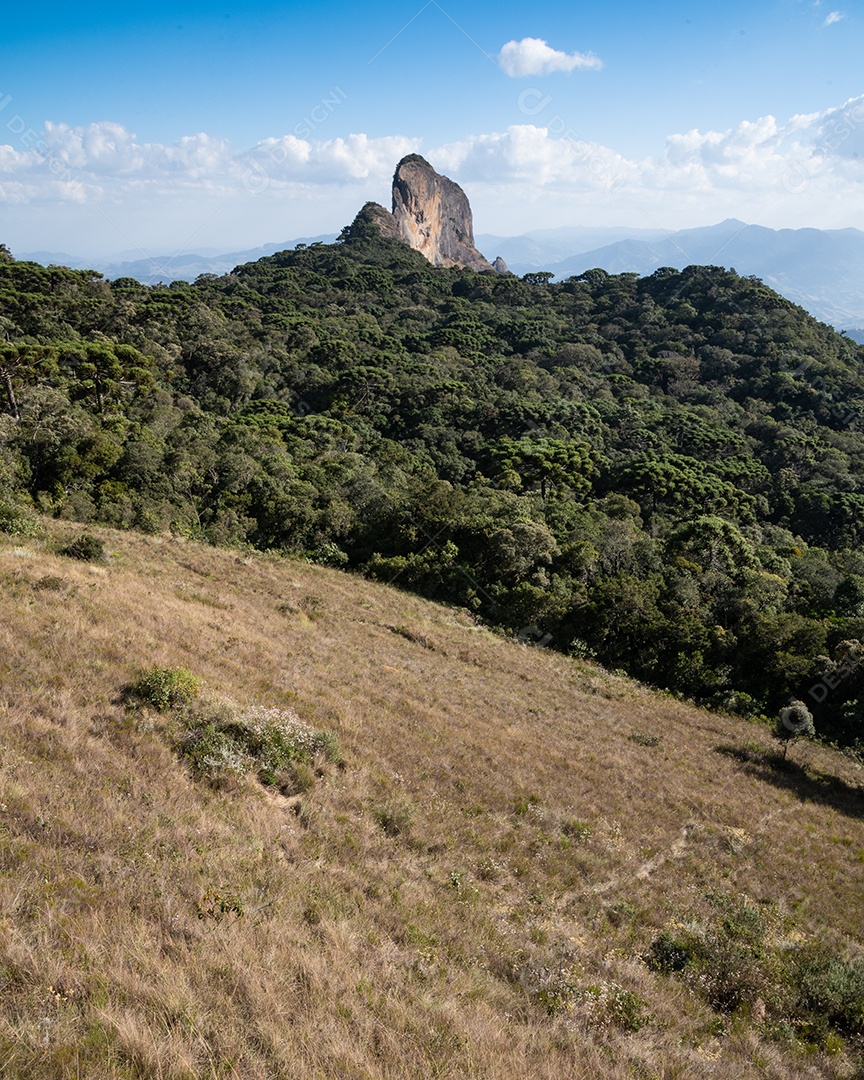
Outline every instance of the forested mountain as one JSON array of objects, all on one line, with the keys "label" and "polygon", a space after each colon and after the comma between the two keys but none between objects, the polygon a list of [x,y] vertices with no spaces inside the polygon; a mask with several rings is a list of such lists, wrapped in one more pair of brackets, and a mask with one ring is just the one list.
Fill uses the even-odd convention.
[{"label": "forested mountain", "polygon": [[851,744],[859,739],[864,687],[858,659],[864,632],[864,350],[755,280],[713,266],[658,270],[649,277],[592,270],[557,285],[541,273],[520,278],[431,267],[421,256],[359,221],[336,242],[276,254],[224,275],[164,287],[5,259],[0,265],[0,396],[0,523],[9,532],[38,527],[31,508],[58,516],[298,553],[467,608],[522,640],[585,656],[706,703],[744,714],[774,710],[792,694],[809,702],[821,734]]},{"label": "forested mountain", "polygon": [[[731,219],[716,225],[670,232],[662,230],[619,227],[564,227],[536,230],[514,238],[479,233],[475,245],[491,260],[500,255],[516,275],[549,270],[561,280],[599,266],[611,273],[634,272],[647,276],[665,265],[680,269],[692,264],[723,265],[745,275],[754,274],[817,318],[843,330],[857,341],[864,340],[864,234],[860,230],[772,229]],[[59,264],[79,269],[96,269],[109,278],[129,276],[148,284],[178,280],[192,281],[202,273],[226,274],[238,265],[305,243],[332,242],[336,234],[302,238],[243,251],[198,253],[176,252],[143,259],[131,251],[112,258],[87,259],[56,252],[35,252],[21,256],[44,265]]]}]

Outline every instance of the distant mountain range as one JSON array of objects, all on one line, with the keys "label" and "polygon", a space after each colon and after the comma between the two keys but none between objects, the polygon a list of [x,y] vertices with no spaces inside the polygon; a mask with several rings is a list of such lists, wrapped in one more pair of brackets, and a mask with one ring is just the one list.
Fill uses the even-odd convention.
[{"label": "distant mountain range", "polygon": [[282,250],[291,249],[300,244],[310,244],[318,242],[331,243],[336,239],[336,233],[310,237],[304,237],[245,250],[222,253],[180,253],[139,258],[123,258],[136,252],[127,252],[105,258],[84,258],[66,253],[41,251],[17,254],[16,258],[34,261],[42,265],[61,265],[76,269],[96,270],[111,279],[129,277],[148,284],[178,280],[193,281],[203,273],[223,275],[241,264],[254,261]]},{"label": "distant mountain range", "polygon": [[476,246],[490,259],[500,255],[514,273],[522,274],[531,271],[548,269],[554,264],[583,253],[613,245],[618,242],[632,240],[649,242],[664,239],[667,234],[658,229],[630,229],[623,227],[600,227],[578,226],[538,230],[514,237],[507,237],[490,234],[480,234],[475,237]]},{"label": "distant mountain range", "polygon": [[[611,273],[636,272],[645,276],[664,266],[680,269],[692,264],[722,265],[757,277],[819,319],[845,331],[856,340],[864,342],[864,232],[853,228],[838,230],[796,229],[775,230],[730,219],[717,225],[674,232],[644,229],[575,227],[537,230],[513,238],[479,233],[475,246],[491,260],[500,255],[515,274],[549,270],[560,280],[599,266]],[[335,234],[321,234],[223,254],[180,253],[149,258],[84,259],[62,252],[25,252],[17,256],[47,265],[52,263],[97,270],[109,278],[130,277],[146,282],[192,280],[204,273],[225,274],[236,266],[304,243],[333,242]]]},{"label": "distant mountain range", "polygon": [[[546,270],[562,279],[599,266],[611,273],[635,272],[645,276],[664,266],[680,269],[693,264],[726,266],[744,275],[754,275],[819,319],[846,331],[857,340],[864,340],[864,232],[851,228],[841,230],[793,229],[774,230],[729,219],[717,225],[668,233],[644,230],[543,230],[515,238],[478,237],[478,248],[501,253],[515,274]],[[571,245],[571,254],[561,257],[562,247]],[[588,245],[592,237],[599,237],[601,242]]]}]

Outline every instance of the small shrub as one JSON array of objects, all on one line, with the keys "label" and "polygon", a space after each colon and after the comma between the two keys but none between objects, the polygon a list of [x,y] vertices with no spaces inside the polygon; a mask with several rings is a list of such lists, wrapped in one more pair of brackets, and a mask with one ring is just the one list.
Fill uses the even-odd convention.
[{"label": "small shrub", "polygon": [[303,597],[300,602],[300,609],[307,617],[311,621],[316,621],[324,615],[325,609],[324,601],[316,595],[308,594]]},{"label": "small shrub", "polygon": [[348,564],[349,558],[348,554],[332,541],[328,541],[313,549],[308,552],[308,558],[315,563],[336,567],[343,567]]},{"label": "small shrub", "polygon": [[561,828],[563,835],[573,840],[584,842],[590,840],[593,835],[593,830],[587,823],[574,819],[567,819],[562,823]]},{"label": "small shrub", "polygon": [[319,755],[324,757],[327,761],[338,764],[341,760],[337,739],[332,733],[314,729],[302,722],[294,711],[254,706],[241,712],[234,722],[226,725],[243,743],[248,753],[266,768],[276,771],[287,768],[294,762],[310,762]]},{"label": "small shrub", "polygon": [[607,917],[612,925],[617,928],[625,924],[633,922],[639,914],[638,910],[632,905],[625,901],[619,901],[609,907],[607,911]]},{"label": "small shrub", "polygon": [[787,982],[797,990],[799,1011],[819,1017],[843,1034],[852,1035],[860,1034],[864,1028],[864,962],[847,960],[824,944],[813,944],[795,950],[788,955],[788,971]]},{"label": "small shrub", "polygon": [[83,561],[92,562],[104,561],[105,557],[104,544],[102,540],[88,533],[84,533],[62,548],[60,553],[68,557]]},{"label": "small shrub", "polygon": [[304,762],[296,761],[289,768],[275,773],[267,768],[259,771],[259,780],[266,785],[275,786],[285,796],[303,795],[314,787],[317,777],[314,769]]},{"label": "small shrub", "polygon": [[613,984],[604,988],[602,1000],[605,1007],[605,1014],[609,1021],[625,1032],[636,1033],[654,1021],[652,1013],[646,1011],[649,1003],[635,992],[626,990],[619,986]]},{"label": "small shrub", "polygon": [[45,575],[36,581],[34,585],[34,589],[41,591],[62,592],[65,586],[63,579],[55,575]]},{"label": "small shrub", "polygon": [[540,802],[539,796],[533,793],[529,793],[526,797],[519,797],[514,804],[514,812],[516,816],[521,817],[525,815],[531,810],[539,806]]},{"label": "small shrub", "polygon": [[720,711],[735,715],[746,717],[755,717],[758,713],[757,702],[751,695],[741,691],[723,690],[712,695],[709,702],[711,708]]},{"label": "small shrub", "polygon": [[675,938],[664,930],[651,944],[646,960],[647,965],[652,969],[666,974],[683,971],[699,954],[695,941],[691,938]]},{"label": "small shrub", "polygon": [[409,833],[413,820],[413,810],[408,804],[402,801],[389,801],[376,807],[373,812],[376,821],[388,836],[394,837]]},{"label": "small shrub", "polygon": [[589,646],[588,643],[581,639],[575,638],[572,641],[568,650],[568,655],[576,659],[585,660],[591,660],[596,659],[596,651]]},{"label": "small shrub", "polygon": [[251,767],[253,762],[238,742],[213,722],[197,724],[186,732],[181,742],[182,753],[192,767],[193,773],[199,776],[204,776],[213,781],[221,780],[228,776],[238,777],[244,775]]},{"label": "small shrub", "polygon": [[838,1046],[838,1036],[859,1037],[864,1029],[864,959],[845,957],[837,947],[820,940],[793,946],[773,944],[769,930],[772,922],[770,913],[736,897],[710,892],[707,897],[717,912],[702,926],[676,927],[676,934],[664,930],[652,943],[644,959],[651,969],[680,978],[719,1012],[729,1014],[758,1005],[764,1018],[764,1032],[770,1037],[785,1042],[801,1041],[825,1049]]},{"label": "small shrub", "polygon": [[628,737],[629,740],[639,745],[647,747],[655,747],[659,746],[661,741],[659,737],[655,735],[638,732],[633,732]]},{"label": "small shrub", "polygon": [[25,508],[4,500],[0,500],[0,532],[13,536],[24,537],[35,537],[41,533],[41,526],[38,520]]},{"label": "small shrub", "polygon": [[714,920],[705,928],[698,927],[682,930],[676,937],[664,931],[652,943],[646,960],[655,970],[678,975],[704,995],[710,1005],[720,1012],[731,1013],[769,992],[770,968],[763,938],[767,928],[757,912],[744,903],[734,907],[730,904],[722,916]]},{"label": "small shrub", "polygon": [[189,705],[200,694],[201,680],[186,668],[155,668],[141,677],[129,688],[128,696],[163,712]]},{"label": "small shrub", "polygon": [[184,729],[179,740],[180,750],[196,774],[216,782],[228,775],[238,776],[255,769],[261,783],[279,788],[284,794],[300,794],[314,786],[315,774],[309,766],[317,759],[341,763],[337,739],[329,732],[317,731],[300,721],[294,711],[256,706],[242,711],[230,704],[216,705],[211,703],[185,719]]},{"label": "small shrub", "polygon": [[490,856],[486,856],[481,863],[477,871],[477,876],[484,881],[495,881],[498,879],[505,868],[503,864],[497,861]]},{"label": "small shrub", "polygon": [[412,630],[402,625],[390,626],[388,628],[392,633],[396,634],[413,643],[419,644],[423,647],[435,651],[435,645],[427,636]]},{"label": "small shrub", "polygon": [[245,907],[241,899],[233,894],[224,894],[211,889],[205,895],[201,901],[196,902],[195,906],[198,919],[203,920],[209,919],[217,923],[221,922],[227,915],[234,915],[238,920],[244,917]]},{"label": "small shrub", "polygon": [[571,1010],[580,994],[578,973],[574,968],[566,967],[558,970],[544,973],[539,985],[533,994],[534,999],[550,1015],[554,1015]]},{"label": "small shrub", "polygon": [[617,984],[603,982],[595,985],[581,986],[577,970],[572,967],[564,967],[558,970],[544,973],[539,984],[532,994],[535,1001],[551,1015],[578,1010],[588,1022],[599,1027],[608,1027],[613,1024],[626,1032],[635,1033],[654,1021],[654,1016],[647,1011],[648,1002],[632,991],[626,990]]}]

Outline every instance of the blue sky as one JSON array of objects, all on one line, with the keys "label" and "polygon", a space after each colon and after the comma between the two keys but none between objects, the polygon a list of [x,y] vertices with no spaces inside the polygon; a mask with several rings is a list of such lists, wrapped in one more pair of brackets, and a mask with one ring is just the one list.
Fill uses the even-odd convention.
[{"label": "blue sky", "polygon": [[599,224],[675,228],[711,223],[731,215],[766,226],[864,227],[864,80],[861,0],[802,0],[699,6],[689,3],[473,0],[309,4],[305,3],[95,3],[18,5],[5,13],[0,31],[0,238],[15,250],[56,249],[93,255],[125,250],[160,251],[239,248],[340,229],[367,198],[388,202],[390,176],[399,156],[417,150],[463,185],[471,198],[477,231],[505,234],[560,225]]}]

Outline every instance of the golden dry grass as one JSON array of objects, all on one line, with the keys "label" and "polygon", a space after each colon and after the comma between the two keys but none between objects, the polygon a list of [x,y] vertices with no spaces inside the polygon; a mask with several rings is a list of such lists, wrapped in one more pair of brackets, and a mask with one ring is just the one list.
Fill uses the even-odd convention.
[{"label": "golden dry grass", "polygon": [[[781,773],[734,756],[747,743],[771,744],[765,729],[709,714],[550,651],[517,646],[475,625],[469,616],[326,568],[209,548],[176,539],[104,532],[111,558],[97,567],[52,554],[55,542],[0,538],[0,1072],[4,1077],[295,1078],[355,1077],[622,1078],[842,1077],[855,1075],[846,1054],[805,1053],[767,1039],[743,1016],[719,1029],[713,1012],[677,980],[651,972],[641,958],[660,928],[704,915],[709,890],[744,895],[793,916],[797,934],[860,943],[864,828],[860,770],[842,756],[811,744],[791,750],[800,768]],[[252,780],[225,791],[194,780],[172,748],[167,720],[122,705],[122,687],[150,666],[186,666],[204,679],[208,692],[248,705],[291,706],[311,725],[338,733],[346,768],[332,768],[299,802],[271,794]],[[538,1003],[537,990],[564,971],[581,986],[638,993],[653,1018],[640,1031],[627,1031],[581,997],[551,1016]],[[220,913],[215,894],[243,911]],[[656,747],[632,735],[659,735]]]}]

